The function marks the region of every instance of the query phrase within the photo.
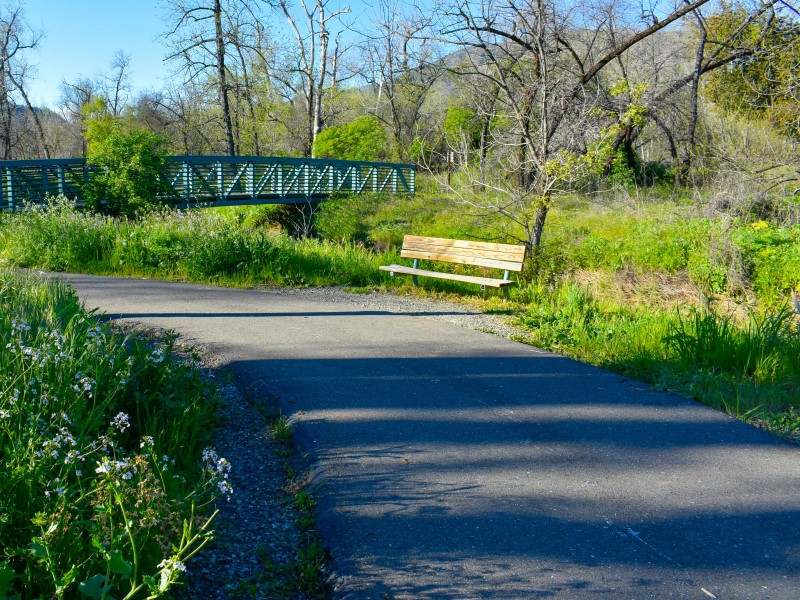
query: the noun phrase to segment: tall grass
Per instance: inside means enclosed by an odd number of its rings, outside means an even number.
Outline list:
[[[80,306],[76,296],[62,285],[0,270],[0,510],[0,597],[39,598],[43,597],[142,598],[165,594],[184,570],[183,564],[210,538],[210,503],[219,493],[228,493],[227,462],[206,447],[214,420],[217,393],[205,383],[195,365],[176,356],[169,338],[156,345],[132,335],[122,336]]]
[[[566,284],[552,290],[540,285],[531,285],[519,292],[526,299],[527,309],[518,316],[518,323],[530,332],[530,341],[540,347],[565,353],[585,361],[633,376],[655,379],[660,365],[668,358],[662,341],[669,331],[672,321],[670,314],[664,312],[618,306],[597,301],[585,290],[573,284]]]
[[[797,409],[800,404],[800,328],[797,317],[786,307],[775,311],[751,312],[746,323],[740,323],[732,317],[696,308],[683,311],[636,308],[598,301],[577,285],[566,284],[553,291],[532,284],[519,292],[527,297],[528,308],[518,316],[518,323],[528,330],[530,342],[627,375],[648,381],[661,388],[675,391],[740,417],[769,422],[777,432],[791,433],[800,428]]]
[[[745,325],[738,324],[732,317],[695,309],[686,316],[679,316],[663,340],[681,371],[694,373],[693,385],[698,389],[703,389],[703,379],[707,390],[701,395],[707,403],[734,413],[744,414],[778,410],[791,410],[792,406],[800,404],[800,327],[794,314],[787,306],[777,310],[760,313],[751,312]]]
[[[377,267],[396,257],[395,251],[379,252],[367,249],[356,241],[342,243],[311,238],[295,239],[282,232],[270,232],[265,227],[249,226],[246,219],[212,210],[179,211],[171,210],[150,213],[139,220],[116,220],[76,210],[64,199],[55,201],[44,209],[31,209],[15,215],[0,216],[0,261],[12,266],[133,276],[147,276],[244,286],[261,284],[292,285],[341,285],[360,286],[392,283],[389,277]]]

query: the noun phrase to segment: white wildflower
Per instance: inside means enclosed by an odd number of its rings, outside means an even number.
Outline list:
[[[130,427],[130,420],[128,415],[122,412],[119,412],[112,421],[111,425],[117,429],[121,432],[123,432]]]

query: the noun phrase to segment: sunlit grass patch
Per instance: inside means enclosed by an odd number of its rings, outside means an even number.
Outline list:
[[[696,308],[682,311],[619,305],[608,301],[600,302],[585,290],[573,285],[565,285],[553,290],[540,286],[529,286],[519,291],[520,297],[527,297],[528,307],[518,316],[518,323],[529,331],[528,342],[652,383],[658,388],[674,391],[744,419],[756,422],[782,434],[793,435],[800,427],[796,407],[800,406],[800,329],[797,318],[788,308],[751,313],[744,323],[731,316]]]

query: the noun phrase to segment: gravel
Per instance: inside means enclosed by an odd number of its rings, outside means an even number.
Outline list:
[[[223,424],[212,443],[220,456],[228,458],[232,466],[230,479],[234,492],[228,501],[219,501],[219,512],[214,523],[215,540],[187,564],[187,586],[176,595],[180,598],[193,599],[256,598],[275,597],[275,589],[285,582],[277,581],[296,558],[306,533],[296,525],[298,515],[289,502],[291,497],[285,489],[291,483],[285,465],[284,448],[270,437],[269,420],[231,384],[225,382],[213,371],[209,375],[220,390],[224,404],[220,414]],[[306,598],[301,593],[280,596],[287,598]]]
[[[524,330],[516,327],[509,323],[507,318],[497,315],[487,314],[465,303],[417,297],[419,296],[391,294],[372,290],[365,293],[355,293],[346,291],[347,287],[333,287],[293,289],[285,288],[264,288],[272,293],[331,302],[354,305],[371,310],[384,311],[402,314],[409,314],[423,318],[447,322],[464,328],[489,332],[504,337],[527,337]]]
[[[297,525],[298,515],[290,501],[289,487],[298,485],[297,479],[291,480],[287,471],[286,448],[270,437],[270,414],[274,414],[274,401],[269,398],[247,398],[232,384],[224,381],[213,356],[205,354],[202,359],[223,397],[225,406],[221,409],[222,425],[212,442],[219,455],[228,458],[232,463],[231,480],[234,491],[229,501],[221,502],[215,522],[215,540],[188,563],[186,586],[178,590],[177,597],[184,599],[261,598],[282,598],[303,599],[308,597],[297,591],[289,592],[292,583],[285,580],[293,562],[297,560],[297,549],[302,548],[311,534]],[[370,310],[414,315],[423,318],[445,321],[462,327],[490,332],[507,337],[523,333],[496,316],[484,314],[464,304],[377,292],[350,293],[339,287],[302,289],[268,288],[269,293],[353,305]],[[297,457],[294,466],[302,473],[305,469],[296,465]]]

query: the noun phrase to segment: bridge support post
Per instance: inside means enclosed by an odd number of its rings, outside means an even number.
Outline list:
[[[181,171],[183,179],[183,194],[184,202],[188,204],[190,202],[191,196],[192,181],[190,167],[189,163],[183,160],[181,168]]]
[[[248,161],[246,164],[246,171],[245,175],[246,187],[246,192],[250,197],[251,201],[252,200],[256,199],[255,186],[255,171],[254,164]]]
[[[217,196],[216,200],[224,200],[224,180],[223,165],[220,161],[216,163],[217,175]]]
[[[15,203],[13,185],[13,171],[10,169],[5,169],[5,182],[7,186],[6,191],[8,206],[9,209],[13,211],[15,208]]]

